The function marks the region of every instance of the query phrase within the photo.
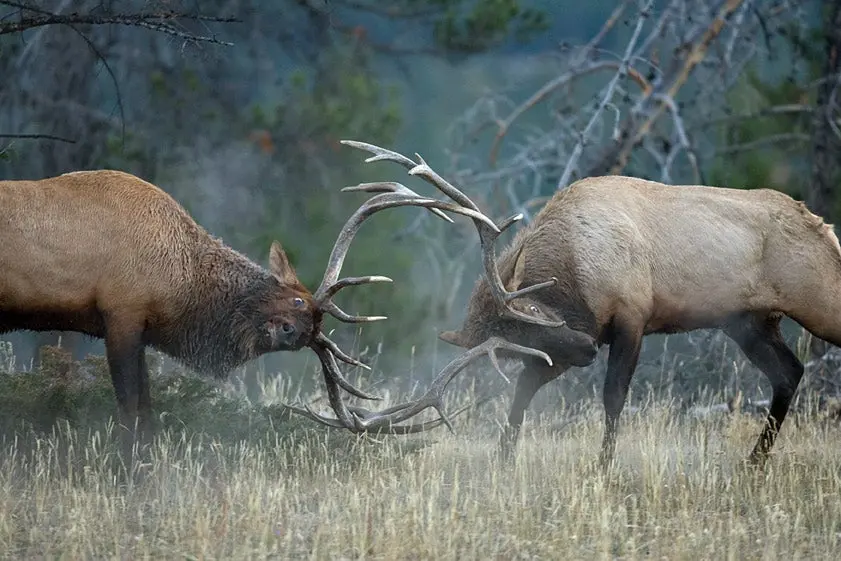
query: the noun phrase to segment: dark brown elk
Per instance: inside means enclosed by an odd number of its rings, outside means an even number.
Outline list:
[[[542,350],[551,357],[552,366],[529,356],[518,380],[501,448],[508,455],[515,447],[524,412],[538,390],[570,367],[591,364],[602,344],[610,347],[603,391],[605,430],[600,457],[603,466],[609,465],[614,455],[618,421],[639,356],[642,337],[648,334],[684,332],[704,328],[719,328],[737,343],[749,360],[767,376],[773,392],[767,420],[748,460],[755,465],[765,464],[803,373],[803,365],[785,343],[780,330],[781,318],[788,316],[817,337],[841,346],[841,248],[831,226],[786,194],[770,189],[745,190],[704,186],[673,186],[631,177],[609,176],[583,179],[556,194],[496,258],[493,244],[499,233],[474,219],[480,237],[485,274],[475,285],[461,330],[440,333],[441,339],[459,347],[472,348],[492,336]],[[479,211],[476,205],[424,164],[411,171],[441,186],[459,205]],[[373,146],[381,158],[402,162],[402,156]],[[511,217],[496,229],[502,232],[520,217]]]
[[[313,293],[302,285],[278,241],[271,245],[268,271],[227,246],[201,228],[173,198],[154,185],[124,172],[103,170],[70,173],[37,181],[0,181],[0,333],[18,330],[50,330],[73,331],[104,339],[113,386],[124,423],[147,429],[152,407],[144,349],[148,344],[200,372],[223,377],[233,368],[265,353],[312,347],[321,361],[331,400],[341,410],[339,390],[343,389],[363,398],[377,398],[353,387],[337,368],[337,360],[366,367],[342,351],[320,331],[325,312],[344,322],[365,322],[385,318],[348,315],[331,300],[342,287],[391,279],[376,276],[339,279],[341,267],[354,235],[369,216],[386,208],[410,205],[424,207],[449,220],[439,209],[465,214],[494,227],[485,216],[455,204],[422,197],[402,186],[385,185],[353,214],[339,233],[321,285]],[[353,422],[346,412],[342,417],[349,426]]]

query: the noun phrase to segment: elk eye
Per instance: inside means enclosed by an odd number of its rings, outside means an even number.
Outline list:
[[[304,301],[301,297],[297,297],[293,299],[293,306],[296,308],[300,308],[304,306]]]
[[[539,311],[539,309],[534,305],[530,305],[529,310],[534,313],[538,313]]]

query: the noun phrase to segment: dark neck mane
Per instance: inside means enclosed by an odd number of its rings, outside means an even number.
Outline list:
[[[204,260],[209,266],[198,266],[194,291],[186,296],[181,315],[159,333],[152,345],[200,373],[223,378],[233,369],[257,357],[256,348],[258,334],[252,322],[250,312],[251,302],[273,289],[274,280],[270,273],[242,255],[226,247],[215,248],[209,259]]]

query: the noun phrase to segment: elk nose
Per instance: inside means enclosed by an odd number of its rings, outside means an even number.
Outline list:
[[[290,323],[286,322],[284,322],[281,327],[282,330],[285,334],[289,335],[293,334],[296,330],[295,326]]]

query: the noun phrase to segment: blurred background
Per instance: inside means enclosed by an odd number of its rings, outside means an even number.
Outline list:
[[[701,183],[740,188],[770,187],[793,195],[829,221],[839,220],[841,121],[841,0],[817,0],[377,0],[0,0],[0,179],[37,179],[76,170],[114,168],[135,174],[167,190],[209,231],[264,265],[272,239],[281,240],[305,285],[317,286],[337,231],[364,197],[339,190],[362,181],[397,180],[427,195],[435,192],[390,163],[363,164],[364,154],[339,144],[340,139],[364,140],[423,157],[496,219],[523,211],[526,223],[553,192],[584,176],[620,173],[677,184]],[[345,274],[385,274],[396,282],[344,290],[339,303],[350,312],[388,315],[389,320],[360,329],[336,324],[335,340],[378,362],[377,377],[407,389],[428,380],[457,351],[436,339],[439,331],[459,326],[480,266],[476,232],[465,218],[449,226],[419,208],[382,212],[365,225],[348,257]],[[647,337],[635,384],[689,398],[711,390],[762,396],[768,385],[721,334],[701,331],[686,335]],[[38,348],[61,341],[77,358],[102,351],[102,343],[67,333],[1,335],[12,344],[18,369],[37,366]],[[833,352],[789,323],[786,334],[809,365],[807,384],[836,392],[841,385]],[[575,369],[541,396],[547,400],[600,394],[604,355],[592,368]],[[267,355],[238,374],[246,379],[257,370],[292,377],[316,365],[310,352]]]

